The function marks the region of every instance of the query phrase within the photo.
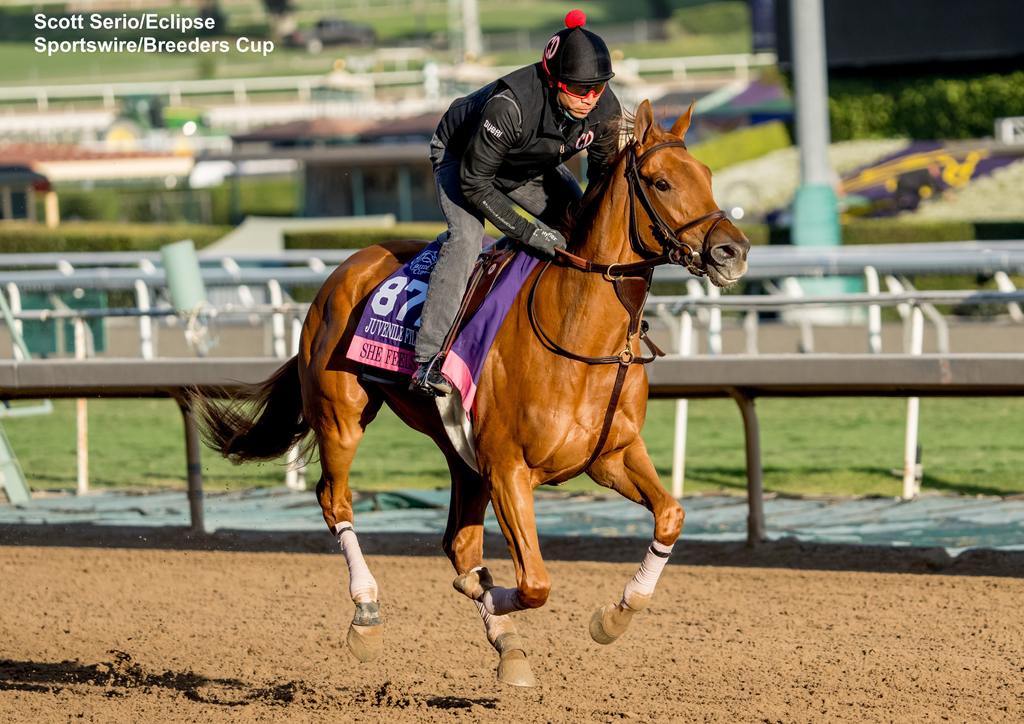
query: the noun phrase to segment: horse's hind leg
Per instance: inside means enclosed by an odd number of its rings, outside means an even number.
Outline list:
[[[488,640],[500,655],[497,678],[504,683],[517,686],[532,687],[537,683],[526,656],[524,642],[516,630],[510,616],[489,613],[481,599],[494,586],[489,571],[483,565],[483,521],[490,494],[489,486],[478,474],[467,466],[454,452],[447,456],[452,477],[451,501],[447,526],[443,541],[443,549],[451,561],[458,575],[453,584],[455,589],[472,599],[483,621]]]
[[[343,377],[333,389],[337,394],[319,400],[321,408],[311,422],[318,438],[322,475],[316,490],[326,524],[337,537],[349,571],[349,591],[356,608],[347,638],[348,647],[360,661],[370,661],[381,653],[383,628],[379,605],[377,584],[366,563],[360,548],[353,525],[352,497],[348,479],[350,467],[367,425],[374,419],[383,401],[378,395],[370,395],[359,384],[355,376],[348,373],[337,373]]]
[[[588,472],[595,481],[648,508],[655,516],[655,529],[654,538],[637,572],[625,586],[621,600],[597,610],[591,619],[590,634],[597,643],[608,644],[618,638],[626,629],[634,613],[647,607],[676,540],[681,532],[684,519],[684,511],[677,501],[665,490],[650,459],[643,441],[639,437],[631,445],[604,455],[593,464]]]

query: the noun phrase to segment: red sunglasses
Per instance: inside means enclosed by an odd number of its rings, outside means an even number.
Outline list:
[[[573,97],[580,99],[586,99],[592,96],[596,98],[603,93],[607,86],[607,82],[603,82],[587,84],[579,83],[571,83],[567,84],[560,81],[556,81],[556,87],[561,91]]]

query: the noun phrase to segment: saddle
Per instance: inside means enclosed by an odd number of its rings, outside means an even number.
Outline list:
[[[406,381],[415,368],[413,354],[419,315],[425,295],[426,278],[431,266],[409,263],[392,276],[394,283],[383,282],[372,294],[371,302],[366,305],[344,358],[361,364],[360,377],[365,380],[390,384]],[[517,256],[512,242],[504,238],[486,248],[477,259],[453,325],[444,339],[441,351],[447,356],[461,333],[471,322],[487,322],[474,317],[503,277],[502,273]],[[424,260],[429,259],[430,254],[424,253]],[[429,246],[423,252],[431,252]]]
[[[515,256],[516,250],[508,237],[503,237],[479,255],[470,278],[461,304],[454,321],[442,345],[441,354],[447,356],[458,335],[480,307],[504,269]]]

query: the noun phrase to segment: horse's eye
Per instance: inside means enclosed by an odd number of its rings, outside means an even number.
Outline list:
[[[655,182],[655,186],[658,190],[663,191],[668,191],[671,187],[669,183],[663,179],[660,179]]]

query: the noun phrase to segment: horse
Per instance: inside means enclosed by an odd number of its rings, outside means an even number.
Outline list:
[[[715,204],[709,168],[690,155],[684,140],[693,106],[666,132],[655,122],[649,101],[642,102],[633,116],[631,135],[603,180],[591,187],[569,214],[564,230],[569,243],[554,261],[539,264],[520,290],[488,354],[476,395],[474,425],[476,469],[461,457],[445,433],[436,401],[409,393],[404,384],[386,384],[359,376],[362,366],[344,357],[363,309],[377,285],[423,249],[426,241],[396,241],[363,248],[340,265],[320,288],[303,324],[298,352],[265,381],[235,395],[227,404],[196,395],[191,402],[200,416],[207,444],[235,462],[277,458],[313,432],[323,471],[315,491],[327,526],[337,537],[347,565],[355,612],[346,637],[349,650],[362,662],[381,654],[383,629],[378,586],[362,554],[355,531],[348,475],[358,443],[385,402],[406,425],[429,436],[444,454],[451,474],[450,508],[442,548],[456,571],[453,587],[476,604],[489,641],[499,655],[497,678],[510,685],[533,686],[536,680],[510,613],[544,606],[552,586],[542,558],[535,521],[533,491],[541,484],[558,484],[585,472],[596,482],[649,509],[654,517],[653,541],[620,600],[596,609],[590,621],[590,635],[598,643],[609,644],[624,632],[634,614],[646,607],[684,523],[684,508],[663,487],[641,437],[648,396],[646,361],[639,343],[647,338],[641,315],[655,265],[676,263],[722,287],[735,283],[746,271],[749,242]],[[517,577],[513,589],[496,585],[483,562],[483,522],[489,503],[507,543]]]

